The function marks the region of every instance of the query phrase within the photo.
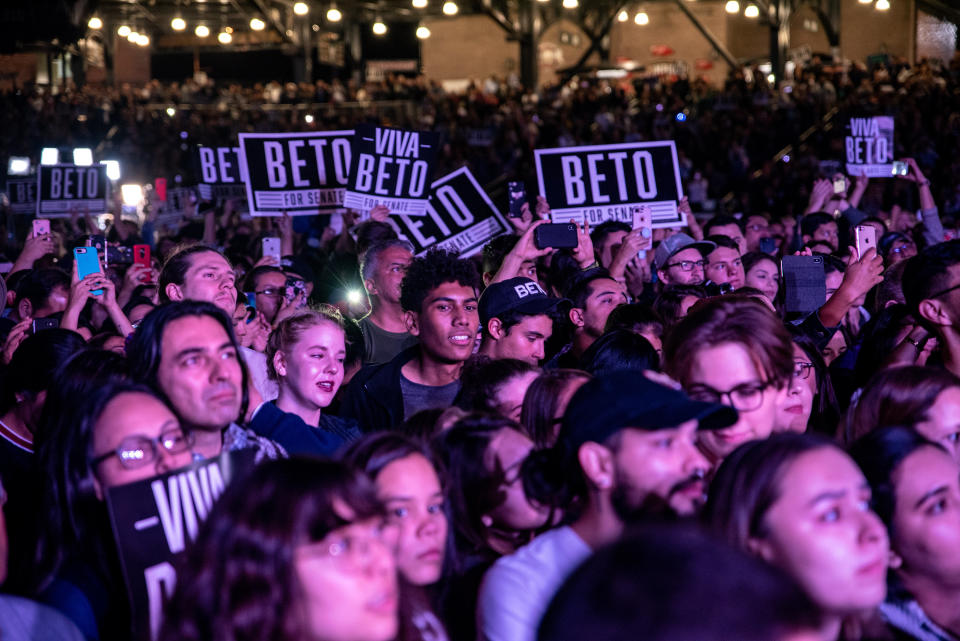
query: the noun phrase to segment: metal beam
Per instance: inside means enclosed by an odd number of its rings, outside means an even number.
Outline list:
[[[511,38],[516,38],[518,34],[518,26],[510,22],[503,12],[493,6],[491,0],[484,0],[482,5],[483,12],[505,31],[506,31]]]
[[[294,40],[287,35],[285,27],[273,18],[272,13],[262,0],[251,0],[256,7],[264,16],[268,22],[279,34],[283,40],[289,43],[297,44]]]
[[[684,13],[697,29],[707,40],[711,45],[727,63],[730,67],[735,69],[739,66],[731,53],[714,35],[688,8],[685,0],[674,0],[675,5]]]
[[[598,52],[603,60],[609,58],[609,47],[604,48],[605,40],[607,40],[614,21],[621,10],[626,6],[627,2],[623,1],[617,3],[609,14],[599,33],[588,30],[581,23],[580,28],[587,34],[591,41],[590,45],[575,63],[564,72],[562,81],[566,82],[579,68],[583,67],[594,51]]]

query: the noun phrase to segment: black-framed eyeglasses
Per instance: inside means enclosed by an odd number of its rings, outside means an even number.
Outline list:
[[[956,290],[960,289],[960,283],[951,287],[931,295],[930,295],[925,298],[931,299],[936,298]]]
[[[704,402],[725,404],[741,411],[747,412],[755,410],[762,404],[765,390],[772,385],[774,381],[754,381],[740,384],[729,390],[722,391],[703,384],[697,384],[691,385],[687,392],[691,399]],[[724,402],[725,397],[730,402]]]
[[[814,366],[813,362],[794,361],[793,377],[796,379],[802,379],[804,380],[808,378]]]
[[[678,265],[683,272],[691,272],[695,266],[705,268],[707,264],[707,260],[700,260],[698,261],[680,261],[673,263],[666,264],[663,269],[667,269]]]
[[[90,464],[95,467],[115,455],[124,469],[137,469],[156,461],[159,456],[159,446],[172,454],[182,453],[190,449],[194,443],[194,437],[178,428],[165,431],[157,437],[148,437],[144,435],[135,435],[124,438],[114,450],[90,459]]]

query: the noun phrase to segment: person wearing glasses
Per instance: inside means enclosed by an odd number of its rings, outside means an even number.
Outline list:
[[[705,300],[677,324],[664,345],[665,372],[679,382],[693,400],[725,404],[739,410],[738,422],[727,428],[700,434],[700,446],[714,463],[718,463],[742,443],[768,437],[776,425],[778,409],[784,402],[795,367],[790,335],[780,319],[759,301],[748,297],[729,296]]]
[[[705,257],[713,251],[716,247],[715,243],[707,241],[697,241],[685,234],[678,233],[663,240],[655,251],[654,263],[656,267],[658,279],[664,286],[675,285],[700,285],[704,283],[706,262]]]
[[[831,437],[835,435],[840,414],[838,403],[827,366],[814,341],[808,337],[796,334],[793,338],[793,373],[784,402],[778,407],[777,420],[774,431],[814,432]]]
[[[233,641],[239,639],[270,639],[274,641],[393,641],[398,635],[399,588],[396,563],[391,551],[397,541],[396,526],[387,526],[384,507],[377,497],[373,483],[341,462],[291,459],[259,465],[250,475],[231,484],[217,502],[188,553],[159,634],[160,641]]]
[[[244,282],[244,291],[254,293],[257,312],[262,313],[265,319],[272,327],[276,327],[283,318],[278,318],[280,311],[289,309],[289,313],[296,312],[296,300],[291,301],[286,298],[286,285],[287,277],[283,270],[277,267],[267,265],[254,268],[247,276]]]
[[[903,274],[903,289],[907,306],[916,317],[923,320],[937,339],[938,351],[931,356],[928,366],[935,362],[955,375],[960,375],[960,299],[960,240],[952,240],[928,247],[909,260]]]
[[[192,463],[193,438],[183,430],[179,419],[152,390],[143,385],[122,381],[111,381],[94,388],[73,406],[59,409],[60,418],[52,423],[61,427],[47,433],[38,453],[40,464],[46,483],[40,515],[43,523],[36,549],[36,590],[41,600],[57,609],[73,621],[87,639],[115,639],[131,637],[131,622],[123,580],[105,505],[106,493],[110,488],[146,479]]]

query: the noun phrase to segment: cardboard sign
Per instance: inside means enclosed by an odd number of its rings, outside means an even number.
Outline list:
[[[410,131],[364,124],[356,126],[349,186],[345,194],[344,206],[365,213],[377,205],[385,205],[392,213],[420,216],[425,214],[438,138],[435,133]]]
[[[196,190],[191,187],[178,187],[172,188],[168,187],[166,191],[167,200],[154,203],[158,210],[155,220],[156,225],[169,229],[176,229],[187,217],[188,212],[195,211],[195,207],[191,207],[191,200],[196,200]]]
[[[231,198],[244,198],[246,194],[246,175],[242,167],[239,147],[207,147],[199,146],[197,150],[196,158],[197,174],[199,178],[198,193],[202,200],[214,202]]]
[[[37,189],[39,196],[36,210],[38,217],[68,217],[73,210],[83,213],[85,209],[94,216],[107,211],[110,186],[105,165],[78,166],[74,165],[43,165],[39,167]]]
[[[29,177],[8,177],[6,183],[6,191],[10,204],[11,211],[15,214],[35,214],[37,210],[37,179],[34,175]]]
[[[390,217],[409,242],[414,245],[416,255],[421,255],[430,248],[437,247],[458,253],[462,258],[477,254],[490,239],[510,231],[510,226],[477,182],[468,169],[464,167],[441,178],[431,185],[431,194],[425,209],[426,215],[395,214]]]
[[[865,175],[869,177],[891,177],[895,151],[894,146],[894,120],[892,116],[863,117],[853,117],[848,124],[845,142],[845,157],[848,176]]]
[[[244,470],[253,467],[254,450],[240,450],[189,465],[153,478],[107,489],[107,504],[131,604],[135,638],[142,641],[156,638],[165,604],[172,594],[176,583],[175,565],[189,544],[196,539],[200,525],[207,517],[215,501],[222,493],[227,484]]]
[[[292,215],[310,215],[332,212],[343,208],[344,190],[347,186],[351,164],[351,146],[353,131],[328,131],[279,134],[239,134],[241,171],[246,175],[246,192],[250,214],[254,216],[276,216],[286,212]]]
[[[592,227],[610,219],[632,224],[632,208],[645,203],[651,209],[654,228],[681,226],[685,224],[685,217],[678,212],[678,201],[683,196],[675,144],[672,140],[534,150],[540,192],[551,206],[553,222],[561,223],[587,220]]]

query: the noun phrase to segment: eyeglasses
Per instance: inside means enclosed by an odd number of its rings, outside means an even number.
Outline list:
[[[118,447],[114,450],[91,459],[90,464],[95,467],[115,455],[124,469],[135,469],[143,467],[157,460],[160,446],[171,454],[181,453],[190,449],[194,443],[193,435],[184,433],[180,428],[168,430],[162,433],[157,437],[149,437],[142,435],[129,436],[121,441]]]
[[[712,403],[722,403],[744,412],[756,410],[762,404],[764,391],[773,384],[773,381],[756,381],[741,384],[727,391],[720,391],[706,385],[700,384],[692,385],[688,390],[689,397],[694,400]],[[724,397],[728,399],[728,403],[723,402]]]
[[[898,254],[905,252],[909,250],[916,250],[915,246],[911,243],[893,248],[892,248],[889,253]]]
[[[285,289],[275,288],[267,288],[259,291],[254,291],[255,294],[264,296],[273,297],[281,296],[285,295]]]
[[[794,361],[793,377],[796,379],[801,379],[805,380],[809,377],[810,373],[814,366],[814,364],[810,362],[798,361]]]
[[[960,284],[955,285],[949,288],[928,296],[925,298],[929,299],[933,299],[938,297],[956,290],[960,288]]]
[[[695,266],[700,267],[701,269],[705,268],[707,264],[707,260],[700,260],[698,261],[681,261],[667,264],[663,267],[666,269],[677,266],[684,272],[689,272],[693,270]]]
[[[765,231],[769,229],[769,225],[759,224],[752,224],[747,226],[747,229],[752,231],[757,232]]]

